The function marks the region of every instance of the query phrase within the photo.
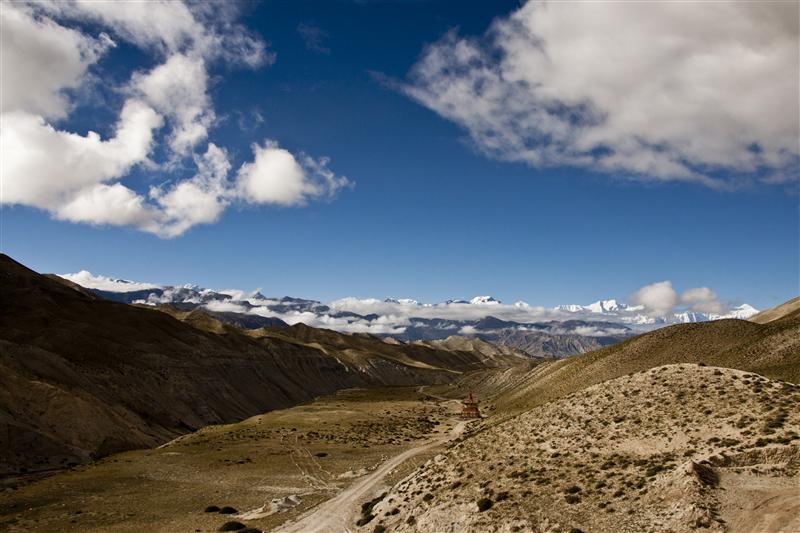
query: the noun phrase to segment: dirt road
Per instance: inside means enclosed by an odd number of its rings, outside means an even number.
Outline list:
[[[282,533],[341,533],[355,530],[355,522],[358,517],[361,503],[372,498],[376,489],[380,485],[387,474],[407,460],[455,438],[463,433],[466,423],[460,420],[448,434],[406,451],[388,460],[379,466],[376,470],[360,479],[337,495],[313,509],[297,520],[283,525],[275,531]]]

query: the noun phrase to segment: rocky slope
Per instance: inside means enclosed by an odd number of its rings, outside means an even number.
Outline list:
[[[285,330],[241,330],[200,312],[172,311],[180,320],[160,310],[112,302],[70,284],[34,272],[0,254],[0,474],[56,468],[131,448],[150,447],[205,425],[239,420],[257,413],[293,405],[342,388],[387,384],[398,385],[446,382],[466,371],[486,368],[483,354],[446,351],[429,347],[391,346],[374,337],[346,335],[299,326]]]
[[[658,367],[596,385],[531,410],[500,425],[479,427],[468,437],[400,482],[364,514],[369,523],[358,531],[372,531],[377,525],[396,532],[489,531],[568,532],[719,531],[794,531],[800,528],[800,505],[795,498],[800,490],[800,412],[795,408],[800,400],[800,387],[744,371],[687,364]]]

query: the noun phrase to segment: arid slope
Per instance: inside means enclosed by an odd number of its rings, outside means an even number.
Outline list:
[[[370,522],[358,531],[372,531],[377,524],[398,532],[476,531],[595,532],[695,531],[700,528],[710,531],[796,531],[800,526],[800,503],[795,499],[800,490],[800,414],[795,407],[800,399],[800,387],[743,371],[687,364],[664,366],[609,381],[543,405],[504,423],[483,428],[402,480],[369,512]]]
[[[780,319],[764,324],[732,319],[701,323],[675,325],[644,334],[609,347],[559,361],[541,364],[525,375],[516,377],[511,387],[504,387],[496,400],[499,409],[516,412],[530,408],[601,382],[661,365],[679,363],[700,363],[755,372],[768,377],[796,383],[800,382],[800,311],[796,311]]]

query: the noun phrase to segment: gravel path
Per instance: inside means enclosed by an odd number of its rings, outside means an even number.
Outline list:
[[[275,531],[281,533],[336,533],[349,532],[355,529],[355,522],[359,514],[361,503],[372,498],[377,487],[382,483],[385,476],[394,469],[409,459],[456,438],[463,433],[466,423],[460,420],[448,434],[416,447],[410,449],[386,461],[371,473],[361,478],[337,495],[316,507],[297,520],[283,525]]]

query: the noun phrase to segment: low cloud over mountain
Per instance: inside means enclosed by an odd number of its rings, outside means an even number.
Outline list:
[[[722,301],[709,288],[692,288],[679,295],[668,281],[648,285],[634,292],[627,303],[611,299],[585,305],[571,304],[552,307],[537,306],[521,301],[508,305],[490,296],[480,296],[467,300],[452,300],[431,304],[408,299],[342,298],[328,303],[289,297],[266,297],[258,291],[249,292],[235,289],[211,290],[192,285],[166,286],[109,278],[82,271],[75,274],[62,274],[64,278],[120,301],[151,305],[168,304],[203,308],[212,313],[232,313],[279,319],[289,325],[298,323],[345,332],[391,336],[404,340],[438,339],[453,335],[490,335],[502,330],[542,332],[552,335],[578,335],[586,337],[618,337],[667,324],[711,320],[722,318],[747,318],[758,311],[746,303],[736,307]]]

